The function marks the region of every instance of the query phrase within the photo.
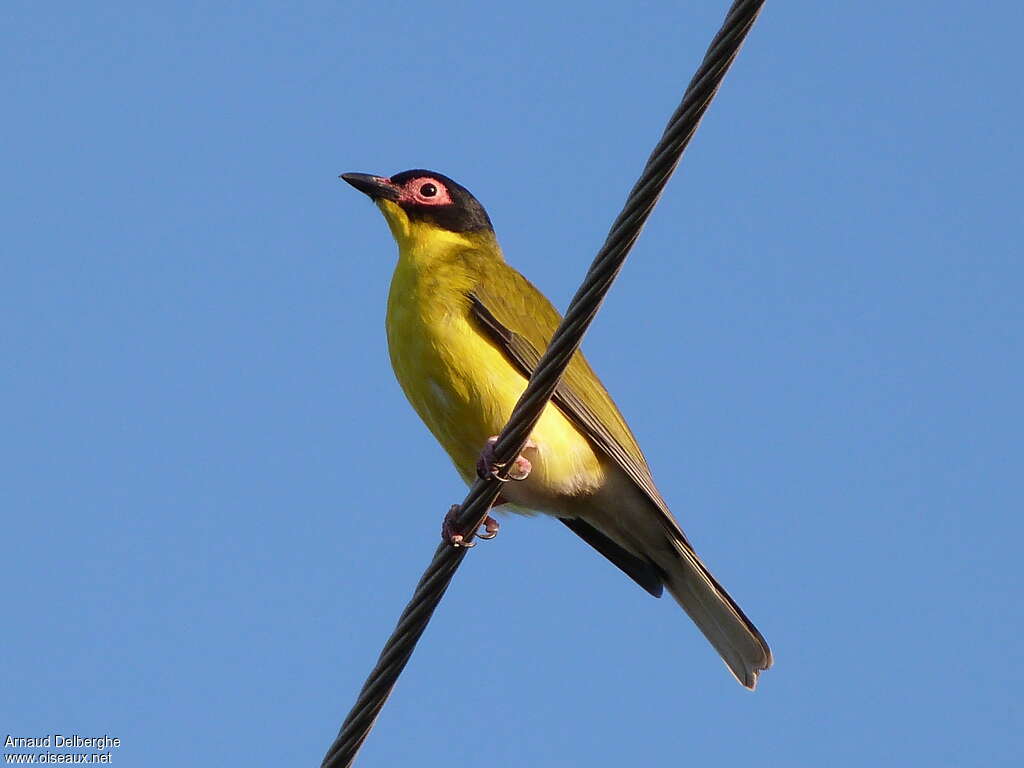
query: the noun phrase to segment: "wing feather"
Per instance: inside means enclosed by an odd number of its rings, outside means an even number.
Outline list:
[[[640,448],[617,407],[581,353],[576,352],[551,398],[556,406],[606,455],[622,469],[664,515],[673,530],[678,528],[655,484]],[[472,315],[483,329],[514,364],[529,378],[562,318],[545,297],[516,271],[502,264],[518,284],[511,293],[520,300],[509,299],[505,293],[500,295],[479,284],[468,294]],[[529,298],[530,312],[526,308],[525,298]]]

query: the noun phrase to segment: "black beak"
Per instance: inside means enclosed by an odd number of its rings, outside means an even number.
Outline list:
[[[339,177],[374,200],[381,199],[396,201],[399,196],[399,190],[388,178],[366,174],[356,173],[344,173]]]

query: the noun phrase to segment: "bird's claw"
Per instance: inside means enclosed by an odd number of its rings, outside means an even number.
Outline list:
[[[445,517],[442,526],[442,540],[453,547],[469,549],[477,545],[475,541],[466,541],[464,535],[456,531],[455,525],[461,505],[452,505]],[[500,526],[495,519],[488,515],[482,523],[485,532],[476,534],[478,539],[490,540],[496,537]]]
[[[498,436],[493,436],[488,439],[477,463],[477,475],[483,479],[493,478],[503,482],[511,480],[521,481],[528,477],[532,469],[532,464],[526,457],[521,454],[514,459],[508,466],[507,477],[502,477],[499,473],[506,465],[496,462],[494,454],[494,446],[497,441]],[[528,449],[536,449],[536,444],[529,438],[523,447],[524,451]]]
[[[497,535],[500,527],[498,521],[489,515],[487,515],[483,524],[485,533],[477,533],[477,538],[488,540],[494,539]]]

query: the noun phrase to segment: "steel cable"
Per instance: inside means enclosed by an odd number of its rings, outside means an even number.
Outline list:
[[[493,449],[496,462],[507,467],[523,448],[562,375],[661,194],[762,7],[765,0],[737,0],[733,4],[633,189],[584,279]],[[350,767],[468,549],[441,542],[412,597],[322,763],[322,768]],[[476,481],[461,504],[455,525],[469,544],[500,492],[501,480],[493,477]]]

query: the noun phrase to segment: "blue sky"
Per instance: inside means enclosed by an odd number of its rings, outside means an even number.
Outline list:
[[[200,764],[317,765],[435,547],[442,515],[465,488],[400,393],[387,361],[382,313],[396,250],[378,213],[336,174],[432,167],[461,181],[487,206],[509,260],[564,308],[721,20],[726,3],[551,4],[389,3],[6,3],[0,13],[0,75],[5,101],[0,279],[3,559],[1,735],[82,734],[120,737],[113,764],[155,767]],[[552,520],[514,517],[468,557],[361,754],[360,766],[771,765],[1021,765],[1021,402],[1021,197],[1019,4],[769,3],[583,346],[642,443],[662,492],[705,559],[770,641],[777,659],[753,695],[740,688],[675,604],[652,599]]]

